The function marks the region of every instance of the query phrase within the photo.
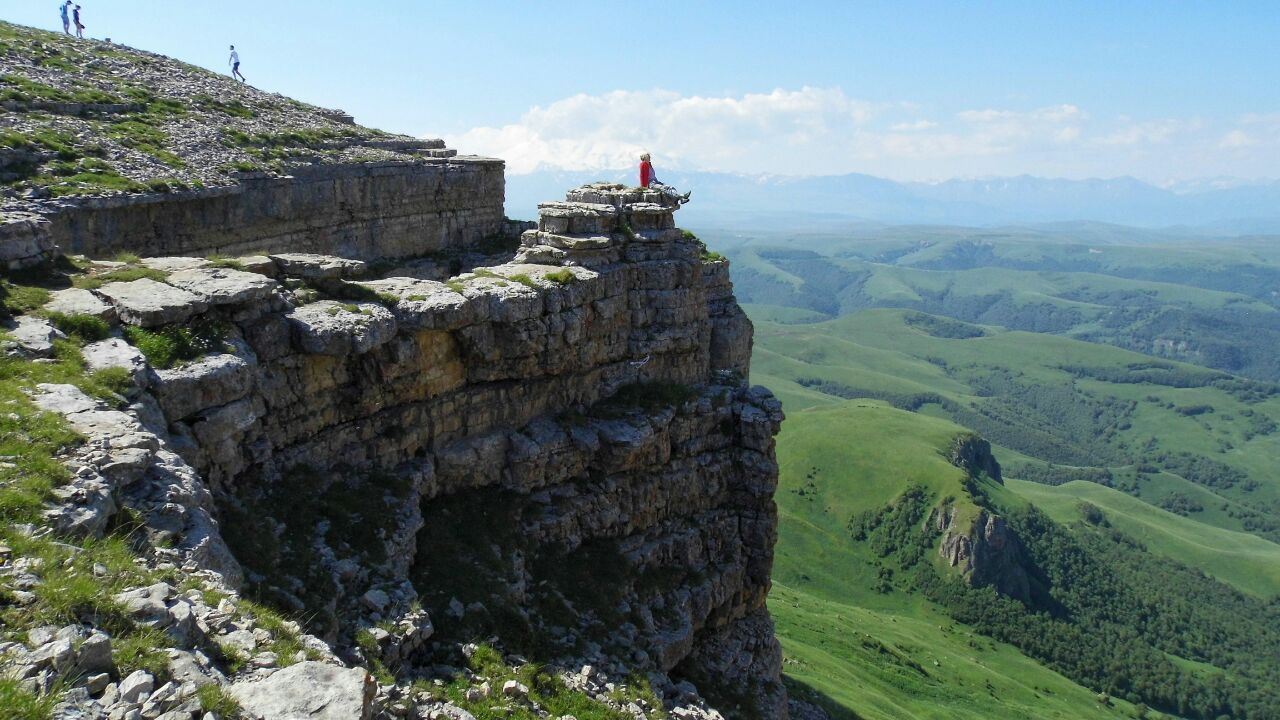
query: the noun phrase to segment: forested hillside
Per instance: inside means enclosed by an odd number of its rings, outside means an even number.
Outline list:
[[[779,439],[781,527],[774,607],[794,681],[827,694],[827,702],[869,718],[942,717],[1104,717],[1271,718],[1280,712],[1274,677],[1280,670],[1280,482],[1272,471],[1280,456],[1280,386],[1276,385],[1277,266],[1266,247],[1201,248],[982,241],[952,238],[931,242],[908,234],[883,241],[833,242],[832,238],[749,239],[720,236],[757,329],[752,379],[776,390],[790,416]],[[1000,517],[1016,540],[1016,567],[1026,575],[1026,595],[1001,593],[951,563],[955,518]],[[1004,478],[969,477],[946,459],[954,439],[972,432],[990,440]]]

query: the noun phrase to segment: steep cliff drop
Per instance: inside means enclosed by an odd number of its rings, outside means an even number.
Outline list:
[[[174,653],[194,684],[219,683],[250,713],[292,717],[283,707],[321,688],[358,716],[466,718],[467,703],[548,709],[548,690],[522,675],[508,681],[476,669],[493,643],[513,666],[545,663],[559,672],[558,685],[581,692],[627,717],[651,717],[661,704],[676,717],[786,718],[780,650],[765,606],[776,534],[774,437],[782,419],[780,404],[764,389],[746,387],[752,327],[733,298],[727,264],[673,224],[674,206],[659,193],[598,183],[570,191],[566,201],[543,204],[537,225],[508,245],[514,227],[480,212],[484,239],[458,224],[449,243],[425,242],[416,257],[397,223],[390,263],[377,256],[385,225],[353,221],[339,235],[312,230],[305,247],[328,255],[275,252],[240,259],[148,258],[151,277],[55,291],[50,305],[66,315],[93,315],[113,325],[112,336],[83,348],[88,367],[127,370],[127,404],[115,408],[68,385],[42,385],[34,400],[88,438],[64,460],[77,471],[46,518],[62,533],[100,536],[127,514],[144,527],[148,562],[178,571],[180,577],[119,593],[123,608],[159,628],[182,628]],[[73,248],[118,250],[97,208],[52,226]],[[198,335],[209,351],[182,362],[159,359],[152,339]],[[305,629],[247,619],[243,596],[305,620]],[[176,229],[199,213],[174,205],[149,211]],[[230,231],[229,249],[257,247],[247,232]],[[114,696],[75,695],[84,708],[120,700]],[[175,675],[171,681],[175,708],[187,685]],[[265,226],[272,235],[293,222],[278,216]],[[361,197],[379,197],[376,172]],[[281,637],[298,638],[282,658]]]

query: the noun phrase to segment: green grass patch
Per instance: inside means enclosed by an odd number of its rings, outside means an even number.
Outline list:
[[[57,329],[81,343],[93,342],[107,338],[110,332],[110,326],[106,321],[96,316],[84,315],[68,315],[61,313],[52,312],[47,314],[48,318]]]
[[[209,353],[223,351],[226,347],[225,339],[229,330],[223,323],[201,318],[186,326],[171,326],[155,329],[127,326],[123,328],[126,339],[140,350],[152,366],[161,369],[172,368],[183,362],[193,360]]]
[[[234,717],[241,709],[239,704],[229,693],[225,688],[215,684],[207,684],[197,689],[197,698],[202,711],[208,713],[214,713],[216,717],[227,718]]]
[[[85,289],[97,289],[108,283],[117,282],[129,282],[140,279],[148,279],[163,282],[168,275],[165,271],[142,267],[127,267],[96,274],[83,274],[72,277],[71,282],[74,287]]]
[[[572,272],[568,268],[547,273],[543,277],[547,280],[560,285],[565,285],[570,284],[576,281],[578,277]]]
[[[31,691],[20,681],[13,679],[0,677],[0,718],[7,720],[50,720],[54,709],[60,701],[62,693],[60,689],[47,694],[38,694]]]
[[[213,110],[234,117],[249,119],[256,117],[257,113],[252,109],[237,100],[226,102],[204,94],[198,94],[192,98],[196,106],[204,110]]]

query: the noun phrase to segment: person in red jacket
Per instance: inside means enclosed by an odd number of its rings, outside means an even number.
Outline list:
[[[688,192],[681,195],[674,188],[659,181],[652,166],[650,154],[645,153],[640,156],[640,185],[644,188],[654,188],[673,199],[679,204],[687,203],[692,193]]]

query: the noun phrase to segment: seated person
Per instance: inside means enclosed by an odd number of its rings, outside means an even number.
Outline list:
[[[665,195],[671,198],[681,205],[688,202],[691,194],[687,192],[682,195],[673,187],[665,184],[658,180],[651,163],[649,153],[645,153],[640,156],[640,187],[657,189]]]

